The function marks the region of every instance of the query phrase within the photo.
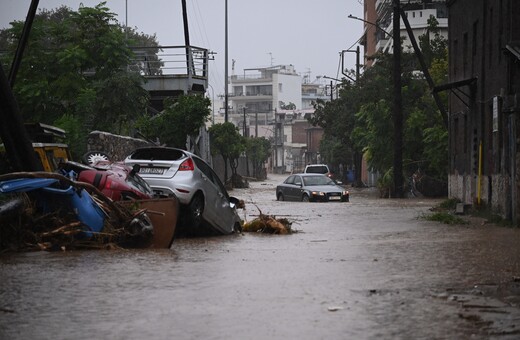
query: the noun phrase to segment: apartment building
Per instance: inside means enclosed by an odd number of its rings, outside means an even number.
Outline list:
[[[365,65],[369,66],[374,62],[370,59],[376,52],[381,51],[392,53],[393,49],[393,35],[394,35],[392,22],[393,14],[393,0],[364,0],[364,32],[361,42],[364,47],[365,59]],[[428,21],[432,16],[437,20],[439,32],[442,37],[448,38],[448,17],[446,4],[446,0],[401,0],[401,6],[407,17],[414,34],[416,41],[422,35],[427,33],[428,25]],[[401,19],[399,36],[403,37],[403,48],[405,52],[413,52],[413,48],[404,24]]]
[[[320,128],[312,128],[306,119],[308,114],[314,113],[313,103],[318,99],[329,100],[325,85],[319,82],[310,82],[307,76],[300,76],[292,65],[278,65],[269,67],[245,69],[242,75],[231,75],[230,80],[230,97],[229,120],[237,126],[244,136],[264,137],[272,141],[272,156],[269,162],[269,170],[276,173],[300,171],[310,159],[316,158],[316,150],[309,151],[307,147],[308,134],[315,136]]]

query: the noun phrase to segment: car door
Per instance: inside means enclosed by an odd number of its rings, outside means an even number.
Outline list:
[[[236,218],[236,211],[231,207],[228,194],[220,180],[210,166],[201,159],[193,157],[196,165],[202,173],[203,179],[205,186],[205,191],[206,197],[203,217],[209,224],[225,233],[229,233],[233,231]]]
[[[295,177],[296,176],[292,175],[285,180],[281,186],[281,190],[284,197],[284,200],[289,200],[287,201],[294,200],[293,194],[294,195],[293,191],[294,187],[294,181]]]
[[[213,181],[213,176],[209,166],[203,160],[196,157],[192,156],[192,160],[193,159],[202,179],[201,184],[201,189],[203,190],[205,198],[203,216],[204,220],[214,226],[216,225],[216,212],[218,211],[217,204],[217,200],[219,200],[219,192],[216,187]]]
[[[294,184],[291,190],[291,195],[293,198],[293,200],[300,201],[302,196],[302,191],[303,181],[301,176],[297,175],[295,175]]]

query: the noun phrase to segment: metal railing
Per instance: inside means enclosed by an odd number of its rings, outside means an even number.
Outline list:
[[[208,66],[209,54],[207,49],[193,46],[157,46],[155,47],[130,47],[134,53],[134,57],[129,66],[130,70],[138,72],[144,76],[161,76],[174,75],[190,77],[191,76],[208,78]]]

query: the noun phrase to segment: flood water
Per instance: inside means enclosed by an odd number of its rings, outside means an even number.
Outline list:
[[[318,339],[513,339],[520,336],[520,316],[515,282],[520,276],[520,230],[477,223],[460,226],[448,226],[418,218],[439,201],[418,198],[401,200],[382,200],[369,190],[351,192],[351,203],[321,203],[275,202],[274,186],[284,177],[271,175],[268,181],[251,183],[251,189],[234,189],[230,194],[246,200],[247,210],[239,214],[249,220],[254,218],[259,209],[265,214],[288,218],[299,232],[289,235],[244,234],[218,237],[175,240],[170,250],[138,250],[47,252],[0,255],[0,339]]]

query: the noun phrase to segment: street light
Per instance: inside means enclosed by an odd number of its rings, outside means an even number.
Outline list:
[[[331,89],[330,98],[331,102],[333,99],[333,87],[332,80],[339,81],[337,82],[342,82],[342,80],[335,78],[329,77],[324,75],[322,78],[326,79],[330,79],[331,80],[330,85]],[[338,95],[336,92],[336,96],[338,97]],[[337,87],[336,90],[337,92]]]
[[[377,24],[372,22],[367,21],[358,17],[354,16],[350,14],[349,13],[348,18],[358,20],[370,25],[372,25],[386,34],[391,38],[393,39],[393,35],[388,32],[382,28]]]
[[[335,80],[339,82],[342,82],[342,80],[335,78],[329,77],[325,75],[323,75],[322,78],[328,79]]]

